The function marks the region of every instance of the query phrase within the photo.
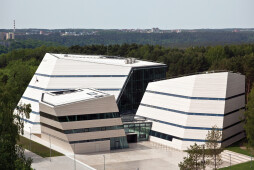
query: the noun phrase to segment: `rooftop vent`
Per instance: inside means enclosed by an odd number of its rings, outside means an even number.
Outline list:
[[[136,63],[136,59],[134,58],[126,58],[125,60],[125,64],[131,64]]]

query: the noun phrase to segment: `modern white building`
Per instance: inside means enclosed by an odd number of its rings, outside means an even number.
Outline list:
[[[239,74],[228,72],[221,72],[215,73],[200,74],[176,78],[149,83],[140,105],[136,114],[136,116],[152,121],[152,128],[150,132],[150,141],[157,142],[177,149],[184,150],[190,145],[195,143],[200,144],[204,144],[207,133],[215,124],[222,132],[222,138],[221,143],[223,147],[227,146],[243,138],[245,134],[244,135],[242,120],[240,119],[243,114],[245,106],[245,76]]]
[[[25,119],[25,130],[28,131],[30,126],[32,133],[41,134],[39,106],[39,102],[43,92],[52,91],[58,91],[82,88],[93,88],[105,92],[114,96],[118,106],[120,113],[135,113],[139,105],[145,91],[148,82],[158,79],[164,79],[166,76],[166,65],[164,64],[125,58],[109,56],[87,55],[56,54],[55,54],[46,53],[36,72],[24,93],[20,101],[21,103],[31,104],[32,112],[29,119]]]
[[[42,139],[51,141],[52,143],[75,153],[87,153],[92,152],[107,151],[111,149],[120,149],[128,147],[126,136],[116,102],[114,96],[94,89],[74,89],[76,90],[71,90],[48,92],[43,93],[39,103],[41,131],[41,135]]]

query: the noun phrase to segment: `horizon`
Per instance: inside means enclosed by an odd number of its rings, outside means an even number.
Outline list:
[[[0,17],[1,21],[0,26],[1,29],[13,29],[13,20],[16,20],[16,29],[27,29],[31,28],[48,29],[79,29],[77,28],[86,29],[147,29],[155,27],[164,30],[187,29],[218,29],[241,28],[254,28],[254,22],[252,18],[254,15],[252,8],[254,5],[254,1],[250,0],[212,0],[195,0],[191,1],[187,0],[173,0],[169,1],[165,0],[151,1],[143,1],[145,0],[136,1],[132,0],[128,1],[120,1],[114,0],[102,1],[96,0],[92,1],[86,0],[77,0],[70,2],[67,0],[62,0],[60,5],[59,1],[52,1],[46,0],[41,2],[30,0],[21,1],[17,0],[3,0],[2,5],[0,8]]]

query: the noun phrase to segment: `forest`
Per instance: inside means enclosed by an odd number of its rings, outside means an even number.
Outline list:
[[[18,40],[37,40],[59,44],[66,46],[78,45],[82,46],[86,45],[99,44],[107,45],[122,44],[126,43],[129,44],[135,43],[140,44],[161,45],[167,47],[171,47],[184,48],[192,46],[207,46],[237,44],[254,43],[254,32],[248,31],[236,32],[219,30],[219,31],[205,31],[200,30],[192,32],[184,32],[178,33],[174,32],[170,33],[145,33],[129,32],[111,31],[107,31],[100,30],[97,34],[92,35],[70,36],[61,36],[60,33],[53,33],[49,35],[41,35],[37,34],[25,35],[17,35],[16,38]]]
[[[108,55],[137,58],[144,60],[160,62],[167,64],[167,78],[169,78],[201,72],[215,70],[223,70],[237,72],[246,75],[246,91],[247,107],[245,123],[245,127],[248,141],[253,148],[254,144],[254,118],[253,114],[254,106],[254,89],[253,85],[254,81],[254,44],[214,46],[200,46],[185,48],[174,48],[156,45],[121,44],[123,45],[94,45],[80,46],[78,45],[69,47],[63,46],[55,46],[45,45],[35,48],[25,48],[12,50],[7,53],[2,53],[0,56],[0,137],[0,153],[7,153],[6,155],[1,154],[0,158],[6,162],[13,161],[12,164],[7,165],[18,167],[16,166],[20,165],[29,167],[29,162],[22,156],[22,152],[17,152],[21,155],[17,155],[16,143],[18,139],[18,130],[20,127],[12,124],[13,120],[13,111],[16,107],[19,100],[46,52],[47,53],[85,54]]]

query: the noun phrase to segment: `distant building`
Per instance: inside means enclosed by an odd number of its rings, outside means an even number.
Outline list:
[[[136,114],[136,116],[152,122],[152,128],[150,132],[150,141],[155,142],[181,150],[185,150],[191,145],[195,143],[200,144],[204,144],[208,131],[212,129],[212,126],[216,125],[222,133],[221,146],[225,147],[245,137],[242,120],[239,118],[243,116],[245,105],[245,76],[239,74],[228,72],[221,72],[219,73],[214,73],[200,74],[148,83],[149,84]]]
[[[6,33],[4,32],[0,32],[0,40],[5,40],[6,38]]]
[[[15,39],[15,35],[14,32],[8,32],[10,33],[6,33],[6,40],[11,39]]]
[[[118,149],[128,148],[127,140],[116,102],[114,96],[94,89],[77,89],[73,90],[57,91],[43,93],[39,105],[40,115],[41,133],[42,139],[47,141],[50,139],[52,143],[65,149],[77,153],[84,153],[106,151]]]

